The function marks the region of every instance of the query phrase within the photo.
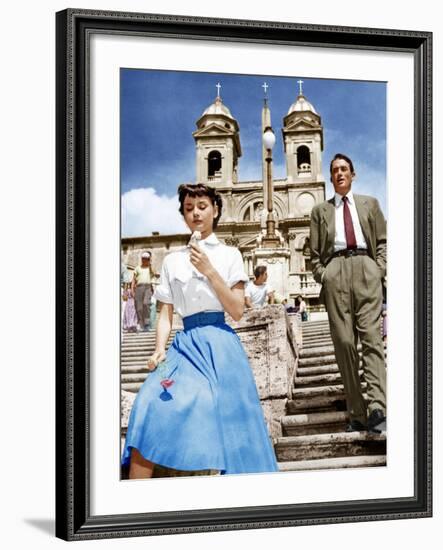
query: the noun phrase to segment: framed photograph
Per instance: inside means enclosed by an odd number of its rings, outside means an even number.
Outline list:
[[[56,536],[71,540],[425,517],[432,515],[431,379],[432,335],[431,194],[432,34],[420,31],[334,27],[288,23],[70,9],[57,13],[57,161]],[[354,320],[350,328],[360,401],[354,401],[342,352],[346,337],[337,318],[352,304]],[[331,233],[331,253],[321,251],[328,229],[327,210],[343,212],[343,228]],[[386,383],[374,378],[373,355],[378,355]],[[350,210],[333,200],[348,192]],[[247,305],[242,316],[234,306],[239,300]],[[338,313],[330,298],[337,287]],[[377,345],[367,337],[375,325]],[[349,214],[358,230],[349,234]],[[361,295],[365,316],[354,303]],[[377,273],[377,287],[372,287],[370,272]],[[368,314],[374,318],[370,329],[365,325]]]

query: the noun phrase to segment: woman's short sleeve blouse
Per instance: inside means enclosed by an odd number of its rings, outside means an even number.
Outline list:
[[[185,317],[203,311],[223,311],[223,307],[207,278],[192,266],[190,259],[190,247],[185,247],[169,254],[164,260],[161,271],[160,284],[156,287],[154,296],[159,301],[172,304],[179,315]],[[236,248],[221,244],[213,232],[209,237],[200,241],[199,245],[209,258],[212,264],[229,287],[231,288],[240,281],[245,282],[249,280],[244,270],[243,260],[240,251]]]

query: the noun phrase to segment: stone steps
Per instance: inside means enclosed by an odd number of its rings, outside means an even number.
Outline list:
[[[152,346],[155,346],[155,339],[151,340],[145,340],[140,342],[130,343],[124,342],[121,346],[122,351],[129,351],[127,352],[136,351],[143,351],[143,350],[152,348]],[[167,342],[172,342],[173,338],[169,338]]]
[[[336,364],[336,359],[333,353],[323,355],[319,354],[311,357],[299,357],[298,363],[299,367],[320,366],[325,365]]]
[[[139,354],[145,354],[151,352],[155,347],[155,342],[154,342],[138,347],[125,347],[121,346],[121,355],[124,359],[126,357],[128,358],[135,357]],[[170,345],[171,341],[168,341],[167,345]]]
[[[307,336],[303,335],[303,340],[304,344],[306,342],[310,344],[312,343],[327,342],[331,342],[332,340],[331,336],[330,335],[320,336]]]
[[[300,352],[297,371],[292,390],[292,399],[288,400],[286,408],[286,416],[281,417],[282,437],[277,439],[275,447],[280,471],[315,470],[346,468],[384,466],[386,462],[386,434],[374,435],[367,432],[345,432],[349,420],[345,397],[329,331],[329,323],[321,322],[302,323],[303,348]],[[367,387],[363,381],[362,385],[363,393]],[[361,345],[358,352],[361,358]],[[368,396],[363,394],[366,401]]]
[[[133,369],[146,368],[146,365],[148,357],[150,357],[150,354],[147,354],[146,358],[136,359],[129,361],[122,362],[122,369],[128,369],[127,373],[128,372],[135,370]]]
[[[322,332],[320,333],[312,333],[310,334],[302,333],[304,340],[308,341],[323,340],[327,340],[331,339],[331,334],[328,332]]]
[[[306,359],[315,357],[326,356],[330,356],[334,355],[334,350],[333,346],[319,346],[314,349],[308,348],[301,349],[299,355],[299,359]]]
[[[143,354],[133,358],[126,358],[121,360],[121,365],[126,367],[126,366],[130,367],[131,366],[138,366],[145,365],[147,360],[152,354],[154,350],[154,347],[151,352]]]
[[[287,415],[281,419],[283,432],[285,436],[305,435],[319,433],[324,433],[327,428],[328,433],[335,433],[345,430],[348,419],[348,414],[344,411],[329,411],[327,412],[316,412],[303,414]]]
[[[344,410],[346,409],[344,392],[341,392],[334,395],[310,397],[303,399],[298,398],[297,400],[289,399],[286,405],[286,409],[287,413],[294,414],[319,411],[332,410]]]
[[[299,367],[297,370],[297,377],[302,378],[306,376],[311,376],[323,374],[330,374],[339,372],[337,364],[333,364],[319,365],[315,365],[304,367]]]
[[[320,346],[313,348],[305,348],[301,350],[299,355],[300,359],[305,359],[312,358],[320,356],[329,356],[333,355],[335,359],[335,354],[333,345],[328,345],[326,346]],[[357,347],[358,352],[361,353],[361,346],[360,343]]]
[[[358,468],[380,466],[386,466],[386,454],[381,455],[370,455],[338,457],[298,461],[294,461],[278,462],[279,471],[284,472],[320,470],[351,468]]]
[[[142,382],[123,382],[121,386],[123,390],[133,393],[138,393],[139,390],[142,385]]]
[[[146,365],[149,357],[151,356],[155,349],[156,336],[154,331],[149,332],[133,333],[123,333],[122,337],[121,354],[121,389],[131,393],[137,393],[145,380],[149,372]],[[166,347],[170,346],[177,330],[172,330]]]
[[[319,355],[311,357],[303,358],[299,358],[297,372],[300,368],[305,369],[315,367],[328,367],[337,366],[335,355]],[[361,357],[362,357],[360,352],[359,355],[360,365],[362,365]]]
[[[323,340],[319,341],[308,342],[303,339],[302,343],[302,347],[299,349],[302,350],[310,349],[314,351],[317,348],[332,347],[333,345],[332,340],[328,341]]]
[[[367,432],[352,432],[350,433],[343,432],[339,433],[329,433],[295,436],[289,436],[278,438],[275,447],[278,462],[287,461],[295,461],[368,455],[378,455],[385,454],[386,450],[386,434],[370,434]]]
[[[121,371],[122,375],[126,374],[137,373],[142,373],[147,372],[146,363],[139,363],[141,364],[131,365],[126,365],[122,367]]]
[[[330,338],[331,336],[329,330],[330,329],[320,329],[322,330],[314,331],[310,331],[308,332],[302,329],[302,333],[305,338],[310,338],[312,339],[325,337],[323,338]]]
[[[293,388],[292,393],[292,399],[295,401],[306,399],[313,397],[318,397],[323,396],[325,397],[343,395],[343,384],[338,384],[336,385],[328,385],[309,387],[297,387]],[[365,390],[366,388],[366,384],[362,382],[362,389]]]
[[[149,331],[151,332],[129,333],[123,333],[123,339],[125,343],[135,343],[155,340],[157,334],[153,331]]]
[[[129,384],[140,383],[140,385],[144,382],[148,374],[147,368],[146,370],[145,368],[145,372],[129,373],[123,373],[121,377],[122,385],[123,385],[123,389],[126,389],[126,386],[129,382]]]
[[[131,368],[136,367],[140,368],[145,367],[149,357],[152,355],[152,351],[151,353],[146,354],[143,356],[140,355],[139,357],[133,359],[132,361],[127,359],[121,362],[121,366],[125,368]]]
[[[147,340],[137,343],[130,343],[124,342],[121,346],[121,350],[129,352],[134,351],[138,351],[155,347],[155,340]],[[167,340],[171,342],[171,339]]]
[[[322,327],[307,329],[303,327],[302,328],[302,332],[304,336],[323,335],[330,336],[330,334],[329,325],[326,327]]]
[[[316,329],[307,330],[304,328],[302,328],[302,332],[303,336],[308,338],[311,337],[317,337],[321,336],[330,337],[330,333],[329,326],[325,327],[324,327]]]
[[[155,348],[155,343],[153,343],[152,346],[144,348],[145,349],[135,350],[131,350],[133,349],[128,350],[123,349],[121,350],[121,354],[122,360],[127,361],[133,361],[138,358],[136,357],[146,356],[152,353]]]
[[[326,319],[325,321],[305,322],[302,323],[302,328],[303,332],[310,332],[324,330],[329,330],[329,323]]]
[[[297,376],[294,380],[294,385],[298,387],[308,387],[328,386],[333,385],[342,381],[340,373],[338,371],[338,366],[337,368],[337,372],[329,373],[312,374],[301,376],[300,375],[299,371],[297,371]],[[360,378],[362,375],[364,371],[360,370]]]

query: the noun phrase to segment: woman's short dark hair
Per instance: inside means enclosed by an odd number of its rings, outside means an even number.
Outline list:
[[[330,173],[332,176],[332,166],[334,161],[340,159],[346,161],[349,165],[352,174],[353,172],[354,174],[354,168],[352,160],[347,156],[341,153],[337,153],[333,158],[331,161],[330,166]]]
[[[256,279],[257,279],[267,271],[267,267],[265,266],[257,266],[254,270],[254,275]]]
[[[209,186],[205,184],[182,184],[178,188],[179,204],[180,202],[179,211],[184,216],[184,203],[186,196],[197,197],[207,196],[211,201],[213,205],[218,207],[218,213],[213,222],[213,229],[216,229],[217,225],[222,213],[222,207],[223,205],[221,195],[216,192],[215,188]]]

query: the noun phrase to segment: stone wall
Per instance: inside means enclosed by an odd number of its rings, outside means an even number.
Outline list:
[[[297,362],[297,336],[299,332],[299,323],[296,316],[289,316],[281,305],[268,305],[262,308],[247,309],[241,321],[235,322],[227,315],[227,322],[235,329],[241,340],[249,359],[270,433],[273,438],[282,437],[280,417],[285,414],[287,400],[291,398],[291,390]]]

